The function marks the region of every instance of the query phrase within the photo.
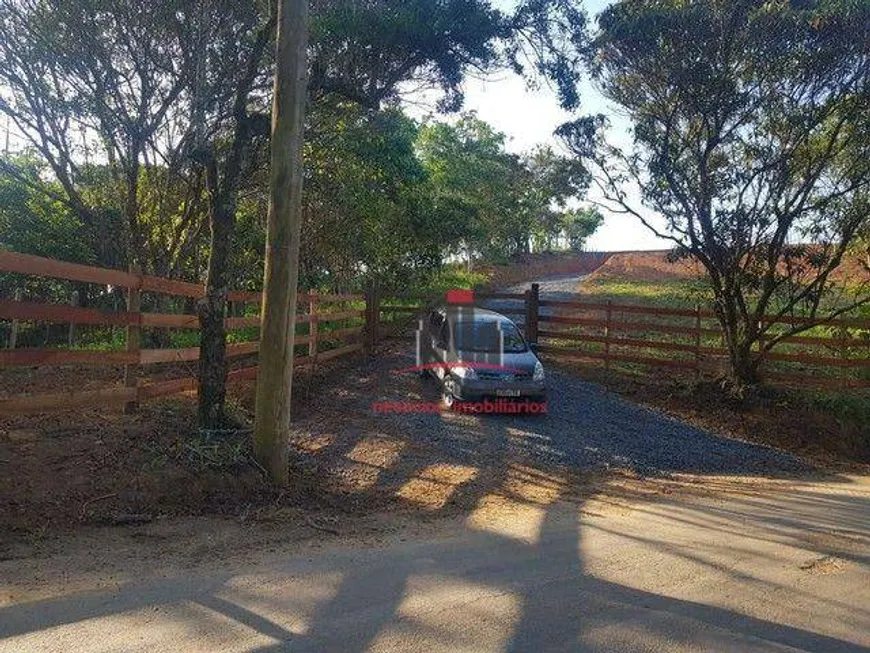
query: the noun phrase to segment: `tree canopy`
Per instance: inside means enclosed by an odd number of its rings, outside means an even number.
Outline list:
[[[822,320],[870,300],[868,288],[852,288],[852,294],[834,305],[829,277],[868,222],[870,83],[870,3],[834,0],[778,4],[752,0],[663,1],[628,0],[614,4],[602,13],[590,52],[590,64],[597,86],[631,119],[633,146],[627,153],[607,143],[602,135],[603,115],[565,124],[559,131],[577,155],[592,168],[602,195],[613,209],[634,214],[658,235],[671,241],[677,253],[695,258],[704,266],[715,296],[714,308],[725,332],[731,360],[731,377],[738,388],[755,381],[763,353],[807,325],[773,333],[763,315],[789,316],[798,313]],[[629,188],[638,187],[643,204],[665,218],[666,228],[661,230],[631,198]]]
[[[586,171],[576,160],[558,155],[549,147],[542,147],[520,156],[507,152],[504,136],[469,112],[454,123],[435,123],[423,126],[418,142],[421,157],[434,185],[435,205],[445,210],[446,244],[455,248],[450,253],[463,252],[469,262],[476,257],[492,260],[505,260],[514,255],[528,253],[534,243],[538,250],[550,249],[566,236],[564,218],[568,210],[568,202],[584,194],[589,180]],[[583,246],[575,239],[575,247]]]

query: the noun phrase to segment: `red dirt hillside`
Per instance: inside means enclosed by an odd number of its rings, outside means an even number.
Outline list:
[[[650,251],[617,252],[608,257],[589,277],[590,280],[649,281],[663,281],[689,279],[697,278],[702,274],[700,266],[696,262],[689,260],[684,260],[673,262],[667,260],[668,251],[664,250]]]
[[[654,282],[695,279],[703,276],[703,270],[698,262],[688,259],[670,262],[667,250],[648,251],[560,253],[545,253],[526,256],[507,266],[489,266],[481,269],[491,274],[490,286],[501,287],[550,276],[567,275],[589,275],[588,280],[608,280],[628,282]],[[831,276],[832,281],[839,284],[855,284],[870,281],[870,272],[863,256],[848,255],[841,265]]]

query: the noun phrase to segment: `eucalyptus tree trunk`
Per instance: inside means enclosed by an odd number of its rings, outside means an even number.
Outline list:
[[[234,224],[235,205],[229,206],[227,202],[218,200],[211,208],[210,222],[211,226],[210,249],[205,295],[198,305],[201,336],[199,378],[198,419],[200,427],[207,430],[220,429],[223,425],[227,374],[225,316],[228,290],[230,249]]]

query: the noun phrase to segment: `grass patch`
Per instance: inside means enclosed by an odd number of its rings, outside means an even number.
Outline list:
[[[702,280],[673,279],[653,282],[623,281],[608,278],[594,279],[581,283],[580,292],[600,300],[610,300],[619,303],[664,306],[676,308],[693,308],[697,305],[709,306],[713,299],[712,289]]]

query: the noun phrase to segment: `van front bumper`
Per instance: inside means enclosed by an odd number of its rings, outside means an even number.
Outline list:
[[[461,401],[473,401],[487,399],[499,399],[519,401],[525,400],[534,401],[546,401],[546,387],[545,382],[527,381],[506,383],[487,380],[467,379],[458,379],[454,379],[455,397]]]

